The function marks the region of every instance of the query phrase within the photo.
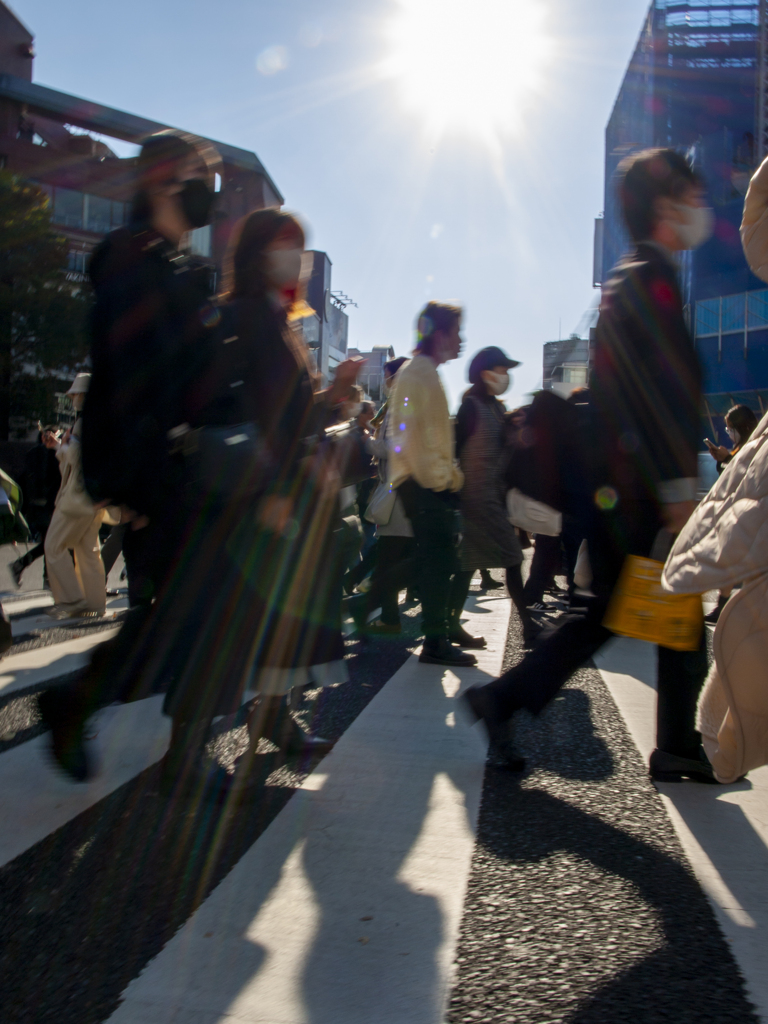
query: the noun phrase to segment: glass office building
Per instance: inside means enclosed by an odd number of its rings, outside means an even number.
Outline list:
[[[760,83],[766,80],[766,0],[653,0],[606,129],[605,206],[602,230],[602,281],[629,245],[616,197],[616,170],[624,156],[651,146],[669,146],[686,153],[704,178],[716,219],[714,235],[700,250],[680,256],[681,276],[692,329],[704,369],[707,410],[711,430],[724,440],[722,414],[736,401],[749,405],[759,414],[768,409],[768,289],[749,270],[742,251],[739,232],[744,197],[752,172],[766,154],[766,95]]]

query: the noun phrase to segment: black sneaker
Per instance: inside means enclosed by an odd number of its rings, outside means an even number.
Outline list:
[[[458,650],[449,643],[447,639],[441,639],[438,643],[424,644],[418,660],[422,663],[447,665],[453,667],[470,667],[476,664],[475,656]]]

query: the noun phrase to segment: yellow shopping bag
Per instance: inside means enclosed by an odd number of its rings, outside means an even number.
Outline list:
[[[660,586],[664,562],[637,556],[627,556],[617,585],[612,594],[602,625],[618,635],[646,640],[674,650],[697,650],[703,626],[703,609],[700,595],[678,595],[665,592]]]

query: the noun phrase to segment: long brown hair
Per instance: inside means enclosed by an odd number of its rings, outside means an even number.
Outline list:
[[[230,242],[224,263],[223,288],[219,298],[226,302],[248,298],[262,299],[269,289],[266,267],[266,249],[283,232],[292,233],[302,249],[305,244],[305,231],[299,220],[293,214],[271,207],[255,211],[245,216],[237,226]],[[306,368],[316,392],[320,386],[320,376],[309,351],[295,325],[288,322],[282,331],[284,340],[299,365]],[[286,311],[288,321],[303,302],[303,286],[301,282],[294,295],[292,305]]]
[[[283,232],[293,233],[302,249],[305,244],[305,232],[299,220],[292,214],[275,207],[253,211],[242,219],[235,229],[224,262],[222,297],[230,299],[259,296],[264,295],[268,289],[266,269],[266,249]]]

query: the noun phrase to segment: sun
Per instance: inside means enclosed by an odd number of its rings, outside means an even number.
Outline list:
[[[434,135],[455,129],[492,140],[519,127],[524,106],[542,86],[543,72],[552,45],[545,28],[545,9],[541,0],[397,0],[398,11],[388,28],[392,47],[386,70],[397,79],[405,106],[422,116]]]

